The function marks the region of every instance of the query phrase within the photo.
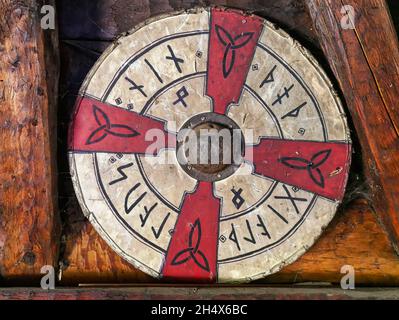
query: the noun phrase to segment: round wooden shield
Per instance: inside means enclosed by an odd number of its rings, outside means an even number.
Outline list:
[[[253,280],[276,272],[302,255],[316,240],[333,217],[344,193],[350,163],[351,143],[344,112],[329,80],[313,57],[299,44],[284,32],[259,17],[228,9],[208,8],[170,14],[151,19],[115,41],[94,66],[81,88],[70,132],[70,167],[76,193],[84,213],[113,250],[136,267],[155,277],[196,282],[241,282]],[[212,134],[209,140],[202,140],[204,132]],[[206,155],[219,155],[210,161]],[[196,140],[197,146],[187,143]]]

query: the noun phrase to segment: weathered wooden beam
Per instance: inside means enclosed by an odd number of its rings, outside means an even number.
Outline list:
[[[45,265],[56,265],[59,233],[57,210],[56,181],[56,121],[56,111],[58,76],[58,47],[56,30],[42,30],[40,23],[40,9],[43,3],[35,0],[0,0],[0,164],[0,277],[4,279],[33,280],[40,276],[40,268]]]
[[[356,288],[356,290],[342,290],[341,288],[327,287],[269,287],[259,286],[233,287],[229,286],[225,287],[188,287],[148,286],[146,287],[123,287],[117,288],[113,287],[83,288],[61,288],[48,291],[36,288],[18,288],[0,289],[0,300],[166,300],[170,301],[175,300],[356,300],[399,300],[399,291],[395,288]],[[154,302],[154,307],[158,304]]]
[[[364,172],[368,180],[372,197],[372,206],[389,235],[395,249],[399,254],[399,115],[397,102],[399,101],[399,53],[397,37],[393,27],[387,6],[384,0],[348,0],[344,1],[326,0],[311,0],[307,2],[322,48],[339,83],[346,100],[362,149]],[[341,11],[344,4],[352,6],[355,10],[354,29],[344,29],[341,25],[341,21],[347,22]]]

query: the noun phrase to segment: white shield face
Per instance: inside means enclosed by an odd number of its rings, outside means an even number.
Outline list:
[[[158,17],[137,27],[126,36],[119,38],[102,56],[88,75],[80,91],[70,132],[70,167],[76,193],[84,213],[113,250],[138,268],[156,277],[179,281],[206,282],[241,282],[253,280],[276,272],[302,255],[316,240],[333,217],[344,193],[350,164],[351,144],[346,119],[339,100],[325,74],[310,54],[285,33],[261,18],[226,9],[200,9]]]

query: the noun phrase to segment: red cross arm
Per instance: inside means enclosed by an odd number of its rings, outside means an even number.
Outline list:
[[[247,161],[252,162],[254,167],[254,173],[309,191],[332,200],[342,200],[344,194],[346,182],[348,177],[351,152],[351,144],[347,143],[331,142],[321,142],[290,140],[272,139],[264,138],[257,146],[247,148],[245,157]]]
[[[211,182],[199,182],[198,186],[195,192],[191,194],[187,194],[184,199],[183,206],[178,218],[167,253],[162,273],[165,279],[211,283],[216,281],[217,273],[216,265],[217,259],[217,249],[219,221],[220,200],[213,195],[213,187]]]
[[[226,11],[219,8],[214,8],[211,12],[211,18],[210,37],[208,53],[207,95],[213,99],[213,112],[225,114],[229,104],[238,102],[253,58],[257,43],[263,27],[263,23],[261,19],[255,16],[243,15],[242,12],[230,10]]]
[[[175,135],[165,132],[164,123],[140,114],[111,105],[89,97],[82,97],[78,99],[73,121],[70,128],[69,143],[69,150],[77,152],[98,152],[152,154],[154,155],[163,148],[169,147],[174,148],[176,144]]]
[[[216,267],[220,202],[213,194],[212,183],[201,181],[193,194],[186,195],[167,253],[162,273],[166,279],[176,279],[199,282],[215,282],[217,277],[217,271]],[[207,86],[206,93],[213,99],[213,111],[224,115],[229,104],[238,102],[255,51],[256,45],[262,29],[262,20],[251,16],[246,16],[239,12],[225,11],[215,8],[211,12],[210,41],[208,51],[208,65]]]

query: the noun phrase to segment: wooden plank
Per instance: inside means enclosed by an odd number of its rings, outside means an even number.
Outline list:
[[[41,267],[45,265],[55,265],[57,261],[58,239],[59,234],[57,208],[55,151],[56,135],[55,119],[58,79],[58,54],[57,35],[55,31],[43,31],[40,26],[39,9],[43,3],[33,0],[0,0],[0,36],[1,40],[0,71],[0,190],[0,276],[6,279],[31,280],[39,277]]]
[[[399,96],[399,46],[396,31],[391,18],[388,7],[385,0],[361,1],[356,1],[352,0],[344,3],[350,5],[356,8],[355,25],[356,36],[366,61],[369,67],[389,118],[391,120],[393,129],[398,133],[399,131],[399,113],[397,109],[397,100]]]
[[[157,286],[153,287],[131,287],[109,288],[59,288],[48,291],[37,288],[16,288],[0,289],[0,300],[166,300],[170,301],[175,300],[356,300],[399,300],[399,291],[395,288],[356,288],[356,290],[343,290],[339,288],[321,287],[310,288],[304,287],[268,287],[258,286],[236,287],[180,287]]]
[[[399,254],[399,187],[397,183],[399,176],[399,114],[397,110],[397,102],[399,98],[399,54],[397,38],[384,0],[353,0],[345,1],[346,5],[352,5],[356,12],[354,29],[343,29],[340,23],[342,18],[341,9],[344,3],[340,1],[331,1],[312,0],[307,3],[324,52],[339,83],[344,95],[362,147],[364,173],[368,179],[372,197],[372,205],[388,233],[395,249]]]

